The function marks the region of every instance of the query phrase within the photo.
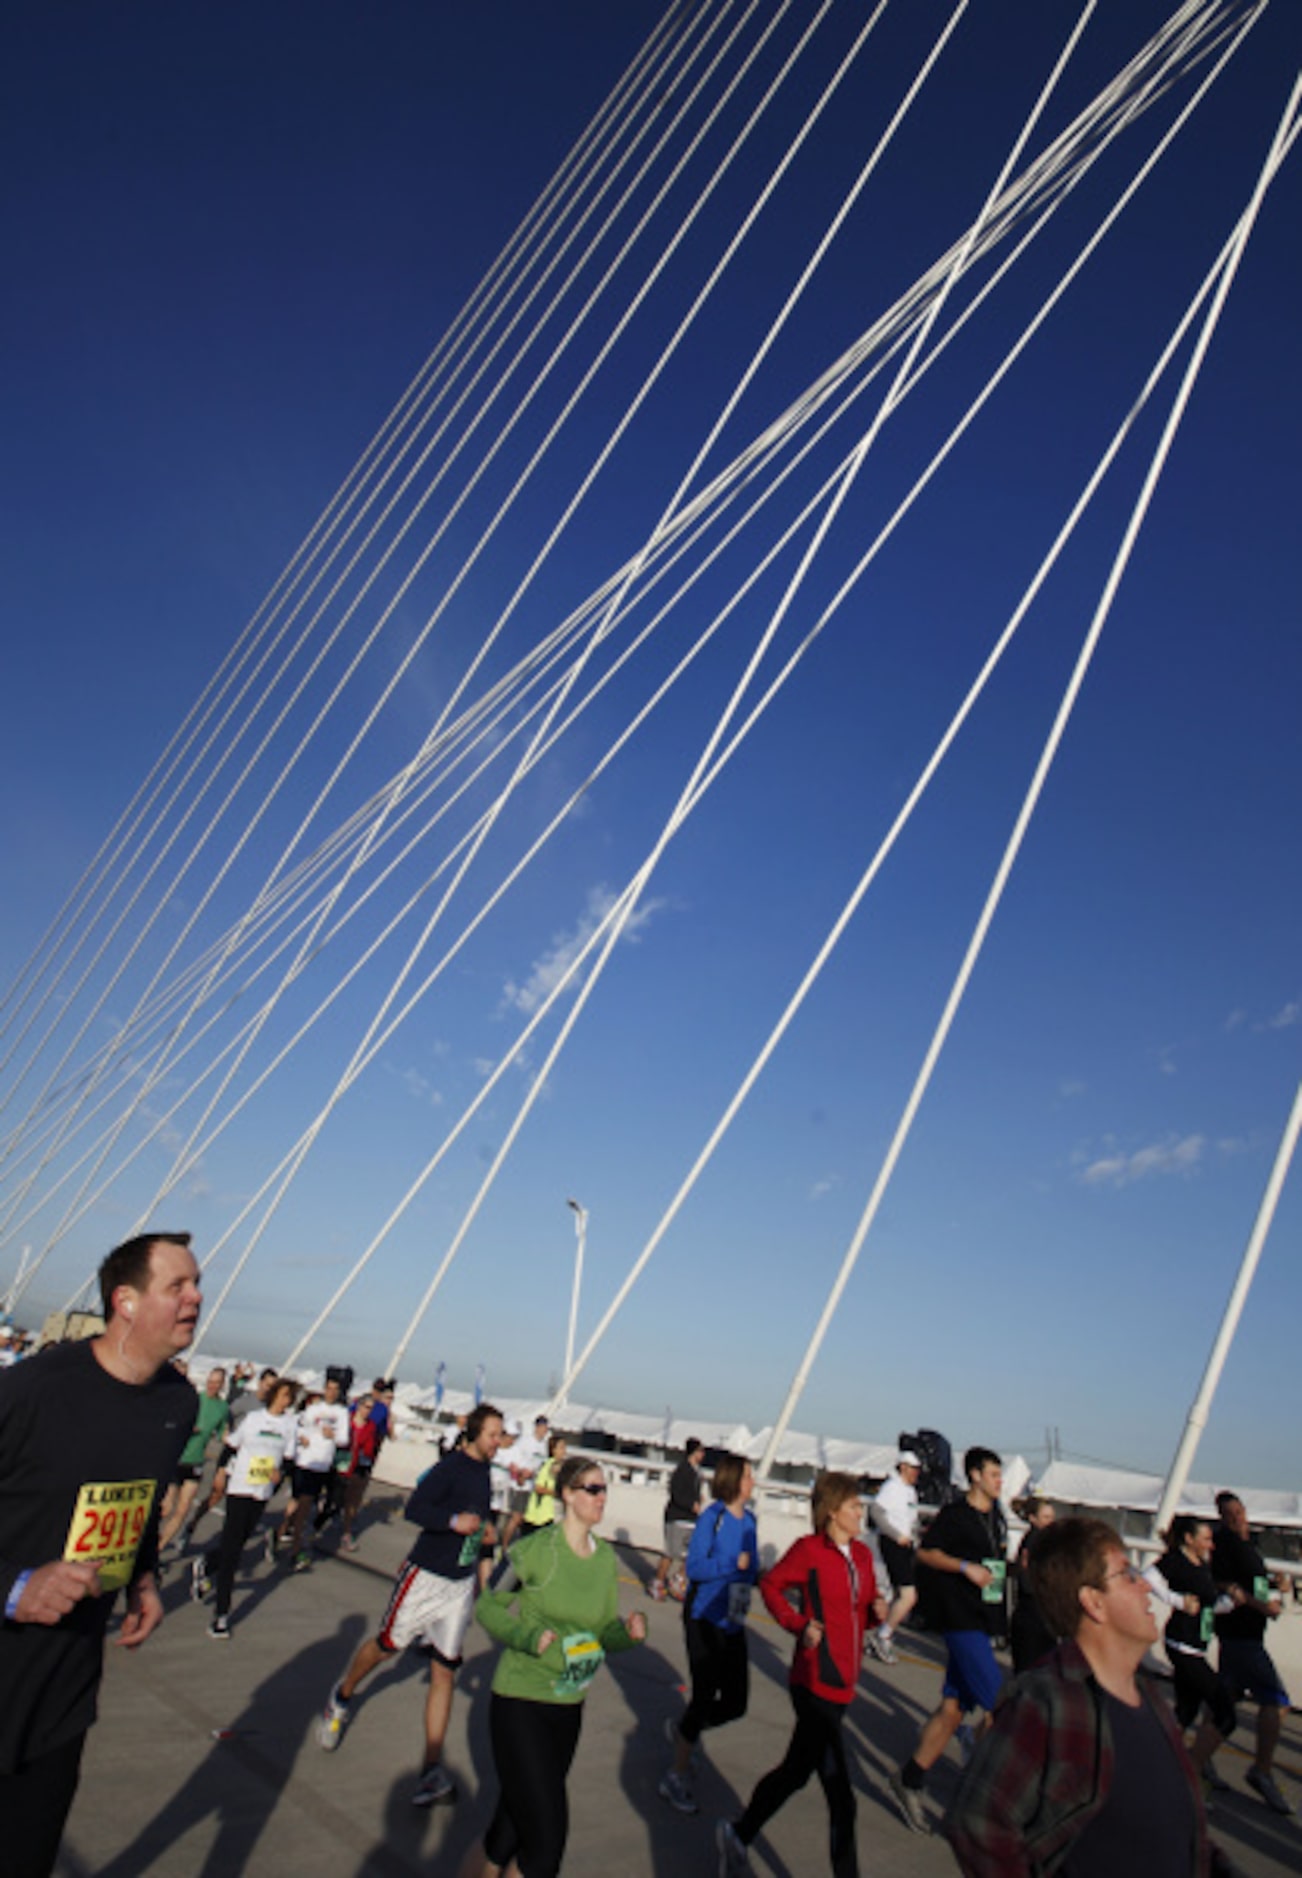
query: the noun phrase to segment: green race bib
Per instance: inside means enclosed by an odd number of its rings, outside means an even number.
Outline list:
[[[1252,1594],[1253,1598],[1263,1603],[1268,1603],[1271,1599],[1273,1594],[1270,1579],[1263,1575],[1254,1576]]]
[[[480,1556],[481,1548],[481,1528],[464,1536],[458,1556],[458,1564],[462,1566],[474,1564]]]
[[[553,1685],[554,1693],[561,1699],[576,1700],[581,1698],[604,1660],[605,1652],[595,1636],[585,1630],[564,1636],[560,1644],[564,1661],[564,1669]]]
[[[985,1603],[1000,1604],[1003,1600],[1007,1568],[1007,1560],[1003,1559],[988,1558],[981,1561],[984,1568],[992,1574],[991,1581],[982,1588],[982,1598]]]
[[[1204,1646],[1210,1643],[1214,1630],[1214,1617],[1212,1608],[1208,1606],[1203,1608],[1200,1615],[1200,1640]]]

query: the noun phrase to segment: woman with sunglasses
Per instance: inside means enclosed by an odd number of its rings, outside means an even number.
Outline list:
[[[504,1645],[491,1686],[490,1735],[501,1794],[484,1842],[486,1878],[505,1872],[512,1878],[551,1878],[560,1871],[568,1830],[567,1775],[578,1742],[585,1694],[605,1656],[645,1640],[645,1615],[619,1616],[616,1560],[612,1548],[594,1532],[605,1511],[607,1484],[599,1465],[575,1455],[561,1465],[554,1489],[563,1514],[555,1524],[515,1543],[479,1599],[475,1611],[485,1630]]]

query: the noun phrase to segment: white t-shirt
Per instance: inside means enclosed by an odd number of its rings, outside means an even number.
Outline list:
[[[342,1403],[330,1404],[322,1400],[302,1412],[298,1418],[296,1462],[301,1469],[313,1472],[327,1472],[334,1462],[336,1448],[347,1448],[350,1440],[350,1422],[348,1410]]]
[[[912,1542],[916,1535],[918,1504],[916,1488],[907,1484],[897,1471],[884,1482],[873,1502],[873,1524],[888,1537]]]
[[[531,1483],[537,1469],[547,1457],[546,1441],[540,1442],[531,1433],[518,1438],[509,1451],[509,1462],[514,1478],[514,1484],[521,1486]]]
[[[234,1497],[247,1497],[265,1501],[271,1497],[277,1475],[293,1456],[296,1432],[296,1418],[288,1413],[275,1417],[262,1407],[249,1412],[227,1436],[227,1446],[234,1452],[227,1491]]]

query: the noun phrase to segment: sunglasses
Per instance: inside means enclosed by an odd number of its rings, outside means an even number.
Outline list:
[[[577,1486],[576,1491],[582,1492],[592,1496],[607,1494],[608,1488],[607,1482],[599,1483],[583,1483]]]

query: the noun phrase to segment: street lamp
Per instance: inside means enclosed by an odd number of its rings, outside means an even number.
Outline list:
[[[575,1268],[562,1385],[562,1389],[567,1395],[569,1378],[573,1363],[579,1299],[584,1255],[588,1215],[586,1210],[577,1200],[570,1198],[566,1203],[575,1213],[576,1243]]]

